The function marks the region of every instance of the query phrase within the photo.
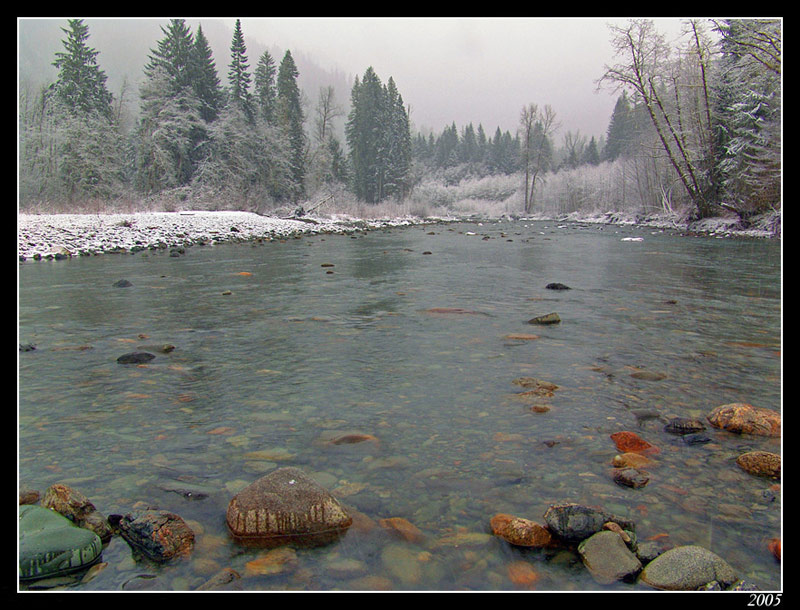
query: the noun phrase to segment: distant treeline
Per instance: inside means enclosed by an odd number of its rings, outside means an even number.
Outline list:
[[[781,21],[769,19],[686,20],[685,35],[669,44],[649,20],[633,20],[609,30],[618,62],[599,75],[598,84],[620,92],[605,136],[597,139],[568,131],[562,134],[553,108],[525,105],[516,132],[485,132],[483,125],[448,126],[438,134],[411,133],[408,111],[392,77],[384,83],[370,66],[353,84],[346,116],[331,87],[320,89],[310,117],[306,115],[290,50],[278,63],[266,50],[251,69],[240,21],[236,21],[224,85],[201,25],[193,33],[183,19],[171,19],[150,54],[138,96],[124,87],[116,98],[109,92],[84,20],[69,19],[64,29],[63,51],[55,54],[56,81],[36,91],[19,89],[19,207],[68,211],[88,208],[194,206],[263,210],[300,203],[335,191],[369,204],[405,200],[418,186],[436,181],[446,186],[496,176],[518,176],[520,211],[531,212],[545,207],[569,211],[595,205],[601,196],[605,205],[681,208],[694,218],[713,216],[725,208],[746,217],[781,206]],[[345,143],[337,138],[333,122],[345,118]],[[136,121],[123,121],[129,104],[139,104]]]

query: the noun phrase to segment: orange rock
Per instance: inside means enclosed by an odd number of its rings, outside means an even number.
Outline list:
[[[630,467],[635,468],[639,468],[651,466],[654,463],[644,455],[632,452],[627,452],[620,455],[616,455],[612,460],[612,465],[616,468],[626,468]]]
[[[544,547],[549,545],[552,540],[552,535],[548,528],[530,520],[506,514],[497,514],[490,520],[490,524],[493,534],[504,539],[511,544],[518,546],[533,547]]]
[[[768,548],[778,561],[781,561],[781,538],[773,538],[768,541]]]
[[[263,575],[276,574],[297,566],[297,555],[296,550],[290,547],[282,547],[268,552],[262,556],[245,564],[246,575]]]
[[[530,564],[524,561],[516,561],[508,565],[507,570],[509,578],[516,587],[528,589],[533,589],[535,584],[539,579],[539,575]]]
[[[660,453],[659,449],[632,432],[626,431],[621,431],[611,435],[611,438],[614,442],[618,450],[627,453],[629,452],[648,455],[654,455]]]
[[[399,535],[407,541],[415,543],[421,542],[424,538],[423,533],[414,525],[404,518],[396,517],[381,519],[378,522],[381,527],[391,531]]]

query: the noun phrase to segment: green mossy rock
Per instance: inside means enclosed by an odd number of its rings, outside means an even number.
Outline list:
[[[91,531],[76,526],[68,519],[52,510],[36,505],[20,505],[19,510],[19,577],[21,581],[29,581],[66,574],[87,568],[99,560],[102,552],[102,543],[99,537]]]

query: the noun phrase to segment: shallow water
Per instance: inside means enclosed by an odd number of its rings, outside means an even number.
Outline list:
[[[781,492],[768,489],[774,482],[743,473],[733,460],[749,448],[781,453],[780,439],[740,436],[709,428],[710,444],[690,445],[663,431],[664,417],[703,417],[716,406],[736,401],[781,410],[781,262],[779,241],[680,236],[651,230],[571,224],[508,223],[448,224],[270,242],[189,248],[179,259],[158,252],[24,263],[19,265],[19,343],[35,343],[37,350],[19,354],[19,475],[22,482],[41,491],[60,481],[86,494],[103,514],[128,513],[138,501],[180,514],[197,533],[191,557],[161,566],[134,557],[126,542],[115,536],[102,555],[109,566],[78,590],[194,589],[224,566],[240,572],[244,590],[313,590],[391,588],[398,590],[514,590],[509,567],[523,560],[539,575],[532,587],[541,591],[638,590],[641,584],[596,585],[573,550],[520,550],[489,534],[489,519],[501,511],[539,521],[550,504],[565,501],[593,504],[635,520],[639,540],[666,533],[674,544],[700,544],[726,559],[741,576],[764,590],[781,589],[781,569],[765,542],[781,535]],[[289,465],[304,469],[352,509],[372,519],[404,517],[425,533],[423,542],[405,542],[379,527],[354,529],[326,548],[298,549],[296,559],[277,574],[255,575],[246,564],[265,552],[236,546],[225,530],[225,507],[235,492],[272,469]],[[661,449],[646,486],[635,490],[616,485],[609,474],[616,450],[609,434],[630,429]],[[525,375],[558,384],[553,396],[537,400],[548,411],[535,413],[512,381]],[[176,347],[142,367],[118,365],[117,356],[165,344]],[[373,435],[378,442],[333,445],[326,441],[351,431]],[[556,311],[563,321],[554,326],[532,326],[527,319]],[[667,376],[658,382],[631,377],[640,368]],[[507,338],[512,333],[536,333],[535,341]],[[564,282],[571,290],[546,290],[549,282]],[[111,287],[121,277],[134,283],[128,288]],[[454,313],[429,313],[430,308],[459,308]]]

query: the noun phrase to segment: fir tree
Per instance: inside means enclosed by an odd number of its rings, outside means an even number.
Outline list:
[[[268,51],[264,51],[258,62],[254,75],[254,91],[257,104],[262,118],[269,124],[274,124],[275,120],[276,90],[276,67],[273,59]]]
[[[164,38],[157,42],[157,47],[152,50],[144,70],[146,76],[152,79],[158,72],[158,78],[164,77],[174,93],[191,84],[196,75],[193,71],[193,38],[190,30],[183,19],[171,19],[167,28],[161,27]]]
[[[382,137],[385,101],[385,92],[379,78],[372,67],[368,67],[361,80],[356,77],[351,93],[351,108],[346,126],[346,137],[350,152],[351,177],[353,190],[357,197],[369,203],[376,203],[382,199],[384,174],[383,159],[383,141]]]
[[[190,56],[191,66],[190,72],[193,86],[196,94],[202,103],[202,108],[201,112],[204,120],[210,123],[216,119],[223,103],[224,97],[212,52],[207,39],[202,31],[202,27],[198,26]]]
[[[287,138],[289,143],[290,155],[289,163],[294,183],[293,190],[296,199],[304,194],[306,139],[304,128],[305,119],[301,103],[301,97],[299,88],[297,84],[298,71],[290,51],[287,50],[278,70],[276,85],[276,96],[277,122]]]
[[[630,149],[633,137],[634,126],[631,105],[624,90],[616,102],[609,124],[607,131],[606,142],[603,155],[604,160],[613,161],[618,157],[627,153]]]
[[[231,60],[228,73],[229,87],[229,103],[236,105],[252,118],[252,108],[249,90],[251,79],[247,55],[247,51],[241,27],[241,21],[237,19],[230,49],[231,53]]]
[[[52,65],[59,70],[57,79],[51,88],[56,99],[67,107],[85,113],[95,112],[110,119],[112,115],[112,96],[106,88],[106,75],[97,64],[98,51],[87,46],[86,42],[89,36],[88,27],[81,19],[68,19],[69,29],[61,28],[68,38],[62,42],[66,52],[56,53],[56,58]]]

